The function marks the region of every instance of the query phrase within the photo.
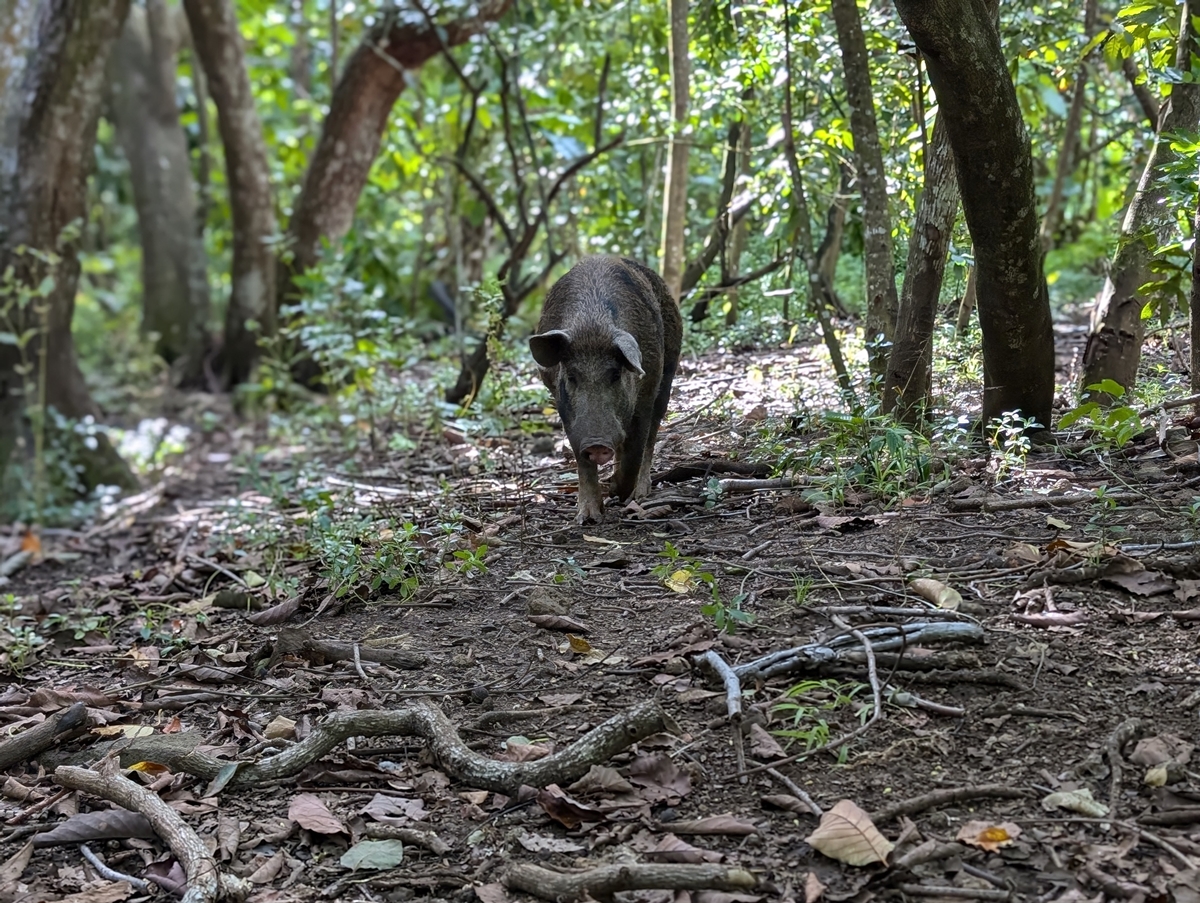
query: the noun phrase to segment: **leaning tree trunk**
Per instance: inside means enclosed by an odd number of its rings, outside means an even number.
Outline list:
[[[87,177],[91,168],[107,59],[129,9],[129,0],[42,0],[37,6],[34,30],[4,49],[27,56],[21,72],[6,64],[0,67],[14,76],[0,103],[4,115],[0,151],[0,274],[11,268],[12,281],[0,296],[4,332],[19,336],[32,329],[34,338],[22,347],[0,342],[0,391],[8,417],[0,427],[0,469],[5,467],[23,429],[19,415],[22,407],[32,416],[35,448],[50,426],[48,407],[71,419],[100,416],[78,365],[71,329],[79,273],[78,236],[67,227],[87,217]],[[76,441],[69,446],[85,488],[103,484],[134,488],[135,477],[101,433],[92,449]],[[29,292],[36,296],[24,306],[17,299]]]
[[[1192,281],[1189,300],[1190,304],[1190,387],[1193,395],[1200,395],[1200,242],[1193,244],[1193,262]],[[1198,198],[1193,220],[1193,235],[1200,236],[1200,198]],[[1193,405],[1193,413],[1200,416],[1200,400]]]
[[[1165,180],[1167,171],[1178,162],[1180,155],[1171,147],[1176,133],[1194,133],[1200,120],[1200,84],[1176,83],[1161,115],[1159,131],[1135,193],[1124,218],[1118,248],[1093,313],[1091,330],[1084,354],[1083,389],[1110,379],[1128,391],[1135,385],[1145,331],[1141,312],[1147,300],[1138,290],[1150,280],[1150,266],[1154,252],[1177,231],[1176,212],[1167,203]],[[1195,36],[1190,17],[1200,11],[1200,0],[1189,0],[1183,5],[1176,62],[1181,71],[1189,71],[1191,50]],[[1095,393],[1095,400],[1106,403],[1116,400],[1110,393]]]
[[[940,115],[935,122],[924,173],[924,183],[911,235],[894,341],[888,366],[882,403],[885,411],[894,412],[901,421],[915,426],[930,400],[933,334],[948,250],[959,199],[952,150]]]
[[[272,335],[275,328],[275,256],[273,248],[276,226],[265,143],[248,76],[233,0],[183,0],[195,50],[204,70],[207,85],[218,111],[218,125],[224,148],[233,226],[231,293],[225,319],[225,335],[218,361],[222,382],[227,388],[249,380],[258,359],[258,337]]]
[[[687,206],[688,145],[685,133],[687,123],[690,68],[688,28],[688,0],[667,0],[670,26],[669,56],[672,103],[672,123],[668,150],[663,205],[661,253],[661,274],[673,298],[681,300],[684,263],[684,246]]]
[[[187,387],[204,386],[204,359],[211,345],[208,329],[210,303],[202,235],[196,229],[197,199],[186,136],[181,126],[176,99],[176,45],[164,0],[146,0],[146,6],[133,6],[112,58],[112,98],[117,136],[129,163],[142,250],[143,298],[142,331],[157,334],[156,352],[172,365],[176,384]]]
[[[1040,235],[1043,252],[1049,252],[1054,246],[1055,235],[1061,222],[1064,203],[1064,192],[1066,180],[1075,170],[1078,157],[1078,149],[1089,74],[1089,64],[1086,58],[1081,60],[1073,87],[1050,195],[1042,221]],[[1097,14],[1098,0],[1086,0],[1084,16],[1084,36],[1090,40],[1095,29]]]
[[[389,17],[369,32],[347,62],[335,88],[321,132],[287,228],[286,241],[291,260],[280,258],[277,280],[277,309],[298,300],[297,277],[317,263],[323,239],[337,241],[350,230],[358,200],[378,152],[394,103],[411,80],[411,73],[447,47],[463,44],[507,11],[513,0],[485,0],[472,16],[442,25]],[[302,360],[294,375],[304,383],[312,382],[319,372],[310,360]]]
[[[896,8],[925,60],[953,152],[964,214],[976,253],[978,308],[983,337],[984,379],[982,414],[984,423],[1013,410],[1047,428],[1050,424],[1054,387],[1054,346],[1047,287],[1043,272],[1029,141],[992,15],[985,0],[895,0]]]
[[[886,179],[875,114],[867,49],[856,0],[832,0],[831,7],[842,57],[846,93],[863,207],[864,245],[867,297],[865,328],[871,372],[877,375],[884,373],[887,362],[887,345],[892,339],[898,305]]]

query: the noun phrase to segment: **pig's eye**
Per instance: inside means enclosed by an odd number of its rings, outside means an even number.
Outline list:
[[[608,377],[610,384],[614,385],[620,381],[621,373],[620,368],[613,368],[608,371]]]
[[[566,382],[569,388],[576,388],[578,382],[577,377],[573,374],[568,373],[566,376]]]

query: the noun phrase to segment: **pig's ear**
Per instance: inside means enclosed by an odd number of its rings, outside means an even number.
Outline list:
[[[639,346],[636,339],[629,333],[624,331],[618,331],[614,338],[614,343],[624,359],[625,366],[634,371],[641,377],[645,375],[641,365],[641,355]]]
[[[544,333],[530,336],[529,345],[533,357],[539,366],[548,369],[560,364],[568,355],[571,339],[569,334],[561,330],[552,330]]]

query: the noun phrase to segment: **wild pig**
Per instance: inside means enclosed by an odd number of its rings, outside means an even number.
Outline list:
[[[617,458],[612,491],[623,501],[648,495],[655,438],[666,409],[681,349],[682,327],[680,312],[665,283],[655,272],[632,260],[611,255],[585,258],[554,284],[547,294],[537,333],[529,339],[530,350],[553,397],[578,464],[579,488],[578,523],[605,519],[597,468]]]

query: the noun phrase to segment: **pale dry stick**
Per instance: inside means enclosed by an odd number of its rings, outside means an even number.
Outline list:
[[[904,800],[899,800],[869,814],[874,824],[881,825],[900,816],[911,816],[944,805],[958,804],[979,799],[1017,799],[1029,796],[1028,791],[1006,784],[986,784],[966,787],[941,789]]]
[[[186,557],[190,562],[210,569],[216,572],[224,575],[233,580],[236,584],[244,589],[249,589],[244,579],[221,565],[210,560],[189,553]]]
[[[958,499],[948,499],[946,503],[947,509],[952,512],[969,511],[985,511],[989,512],[1022,510],[1032,508],[1063,507],[1099,501],[1099,497],[1093,492],[1063,494],[1058,496],[1027,496],[1014,498],[987,496]],[[1114,492],[1106,494],[1103,498],[1117,502],[1141,502],[1147,500],[1144,493],[1134,492]]]
[[[353,663],[356,671],[360,677],[365,682],[369,681],[368,677],[363,668],[360,653],[360,644],[356,642],[353,645]]]
[[[732,478],[718,480],[718,491],[722,493],[743,492],[752,492],[762,490],[776,490],[793,488],[803,486],[807,484],[806,478],[799,476],[784,477],[761,479]]]
[[[871,643],[863,632],[852,627],[838,616],[832,618],[833,623],[841,629],[846,630],[861,643],[866,657],[869,684],[872,690],[873,702],[873,713],[866,725],[872,724],[882,716],[882,690],[878,676],[875,655]]]
[[[1150,416],[1157,413],[1188,406],[1200,401],[1200,394],[1194,394],[1185,397],[1165,402],[1149,407],[1143,409],[1138,412],[1140,417]]]
[[[758,888],[758,879],[749,870],[713,864],[648,864],[630,863],[604,866],[580,872],[559,872],[529,864],[516,864],[502,879],[506,887],[527,892],[548,900],[577,900],[589,895],[600,900],[611,899],[613,894],[624,891],[657,889],[676,890],[706,890],[740,892],[749,892]]]
[[[147,893],[150,889],[149,883],[137,877],[116,870],[110,867],[102,860],[85,844],[80,844],[79,848],[83,858],[89,862],[100,876],[109,881],[116,882],[125,882],[140,893]]]
[[[819,818],[823,816],[824,812],[818,804],[812,799],[810,795],[791,780],[773,767],[767,767],[764,772],[783,785],[785,789],[804,804],[812,814]]]
[[[1122,762],[1123,758],[1122,750],[1131,741],[1137,737],[1141,730],[1141,721],[1135,717],[1122,721],[1106,740],[1105,749],[1110,769],[1110,779],[1109,802],[1111,811],[1115,812],[1119,804],[1123,774]]]
[[[714,650],[710,649],[699,658],[699,662],[721,679],[725,689],[726,697],[727,715],[734,729],[734,745],[737,771],[740,776],[745,770],[745,756],[744,733],[742,727],[742,689],[740,681],[729,664]],[[748,779],[743,777],[738,780],[745,785]]]
[[[183,867],[187,878],[188,888],[181,903],[214,903],[219,900],[245,901],[252,889],[252,884],[239,877],[222,872],[202,841],[177,812],[158,796],[146,788],[124,778],[116,769],[116,763],[111,759],[104,759],[99,766],[108,772],[103,773],[75,766],[61,766],[54,772],[54,780],[62,786],[83,791],[113,802],[146,818],[159,836],[166,842]]]
[[[926,897],[943,897],[966,900],[997,901],[1009,901],[1014,899],[1011,892],[1006,890],[979,888],[966,888],[954,886],[938,886],[907,883],[899,885],[898,889],[902,892],[917,898]]]
[[[923,709],[932,713],[948,717],[962,717],[966,714],[963,708],[933,702],[907,690],[903,690],[889,685],[884,685],[883,689],[888,695],[888,701],[899,706]]]
[[[893,863],[893,870],[912,869],[919,865],[950,858],[963,856],[970,850],[966,845],[956,842],[945,842],[931,839],[922,843],[895,859]]]
[[[751,560],[760,553],[774,544],[777,540],[767,540],[751,548],[741,555],[742,560],[747,561]]]

